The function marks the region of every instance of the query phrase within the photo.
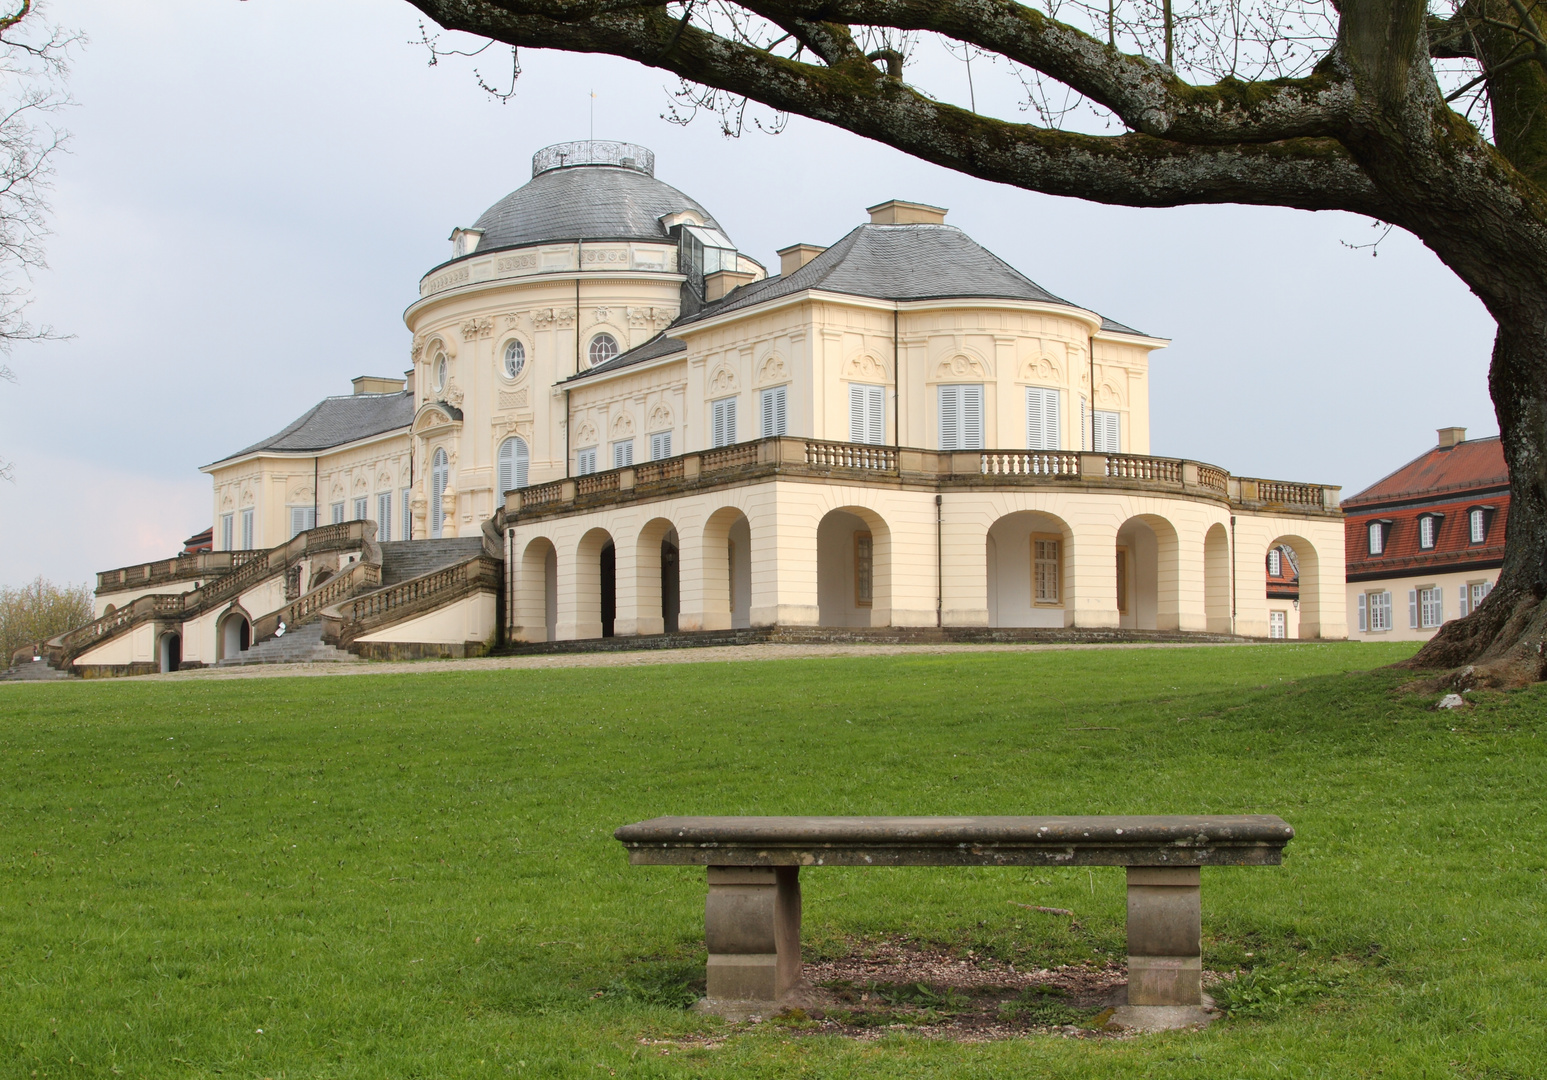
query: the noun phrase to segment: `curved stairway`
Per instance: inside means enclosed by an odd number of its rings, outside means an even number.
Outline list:
[[[220,660],[216,666],[223,667],[257,664],[303,663],[361,663],[356,656],[322,642],[323,628],[320,622],[312,622],[278,637],[267,639],[233,657]]]

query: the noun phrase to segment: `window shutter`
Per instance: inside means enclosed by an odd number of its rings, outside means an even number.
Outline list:
[[[1082,450],[1094,447],[1089,445],[1088,440],[1091,434],[1090,422],[1087,413],[1087,400],[1082,396],[1080,400],[1080,434],[1079,445]]]
[[[1409,590],[1409,597],[1410,621],[1410,628],[1416,629],[1419,625],[1417,590]]]
[[[1044,426],[1044,413],[1042,400],[1043,392],[1040,388],[1028,387],[1026,391],[1026,445],[1029,450],[1039,450],[1044,448],[1045,439]]]
[[[1366,594],[1360,593],[1357,598],[1358,618],[1358,630],[1361,632],[1367,632],[1367,606]]]
[[[392,539],[391,503],[392,497],[390,492],[378,493],[378,510],[377,514],[378,530],[377,541],[388,541]]]
[[[774,388],[775,410],[775,435],[784,436],[788,434],[787,415],[787,389],[784,385]]]
[[[1443,604],[1443,586],[1435,586],[1432,591],[1433,603],[1434,626],[1442,626],[1445,620]]]
[[[866,442],[879,445],[885,442],[884,400],[885,388],[880,386],[871,386],[864,389],[864,396],[866,403]]]
[[[512,480],[514,451],[513,450],[513,440],[507,439],[500,445],[498,457],[498,489],[495,494],[497,498],[502,500],[505,492],[509,490],[514,486]]]
[[[737,398],[726,399],[725,406],[726,419],[725,424],[725,446],[737,442],[737,431],[736,414]]]
[[[962,387],[962,429],[963,449],[981,449],[985,446],[983,405],[984,391],[981,385]]]
[[[411,488],[403,488],[400,493],[401,497],[402,528],[401,539],[406,540],[412,540],[412,521]]]
[[[651,454],[652,460],[660,460],[671,456],[671,432],[658,432],[651,435]]]
[[[944,450],[955,450],[960,448],[959,402],[961,386],[956,385],[943,385],[938,388],[939,400],[939,426],[940,448]]]
[[[766,438],[776,435],[774,411],[774,392],[770,389],[764,389],[761,394],[761,436]]]
[[[515,441],[514,460],[512,479],[515,488],[525,488],[529,483],[529,471],[530,455],[528,446],[524,439],[517,437]]]
[[[1061,393],[1054,389],[1044,389],[1043,394],[1044,424],[1044,450],[1058,450],[1061,446]]]
[[[716,448],[724,445],[724,413],[723,402],[715,400],[712,404],[712,420],[711,445]]]

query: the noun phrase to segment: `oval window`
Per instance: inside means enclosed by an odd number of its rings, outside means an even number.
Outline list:
[[[435,367],[435,383],[437,389],[444,389],[447,382],[448,364],[447,359],[444,354],[438,356]]]
[[[588,351],[590,366],[595,367],[609,361],[618,355],[620,351],[620,347],[616,339],[608,333],[602,333],[595,336],[590,343]]]
[[[524,369],[525,359],[524,345],[518,340],[512,340],[507,345],[504,352],[504,371],[507,378],[514,379],[518,377]]]

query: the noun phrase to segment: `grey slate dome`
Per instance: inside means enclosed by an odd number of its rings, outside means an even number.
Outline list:
[[[486,210],[472,228],[484,231],[477,252],[549,242],[581,240],[670,240],[659,218],[687,210],[701,217],[707,226],[720,228],[700,203],[653,176],[654,156],[648,149],[627,143],[584,141],[547,147],[533,156],[533,179]]]

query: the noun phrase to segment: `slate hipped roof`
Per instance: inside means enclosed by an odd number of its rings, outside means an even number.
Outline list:
[[[939,224],[882,225],[863,224],[794,272],[746,284],[673,324],[667,331],[808,290],[817,290],[889,301],[980,298],[1031,301],[1074,307],[1078,306],[1047,291],[954,226]],[[660,334],[648,342],[574,378],[606,373],[685,349],[683,342]],[[1103,317],[1102,330],[1144,336],[1142,332]]]
[[[405,391],[388,394],[358,394],[326,398],[277,434],[212,463],[217,464],[258,452],[291,453],[317,453],[334,447],[411,426],[414,414],[413,393]]]

